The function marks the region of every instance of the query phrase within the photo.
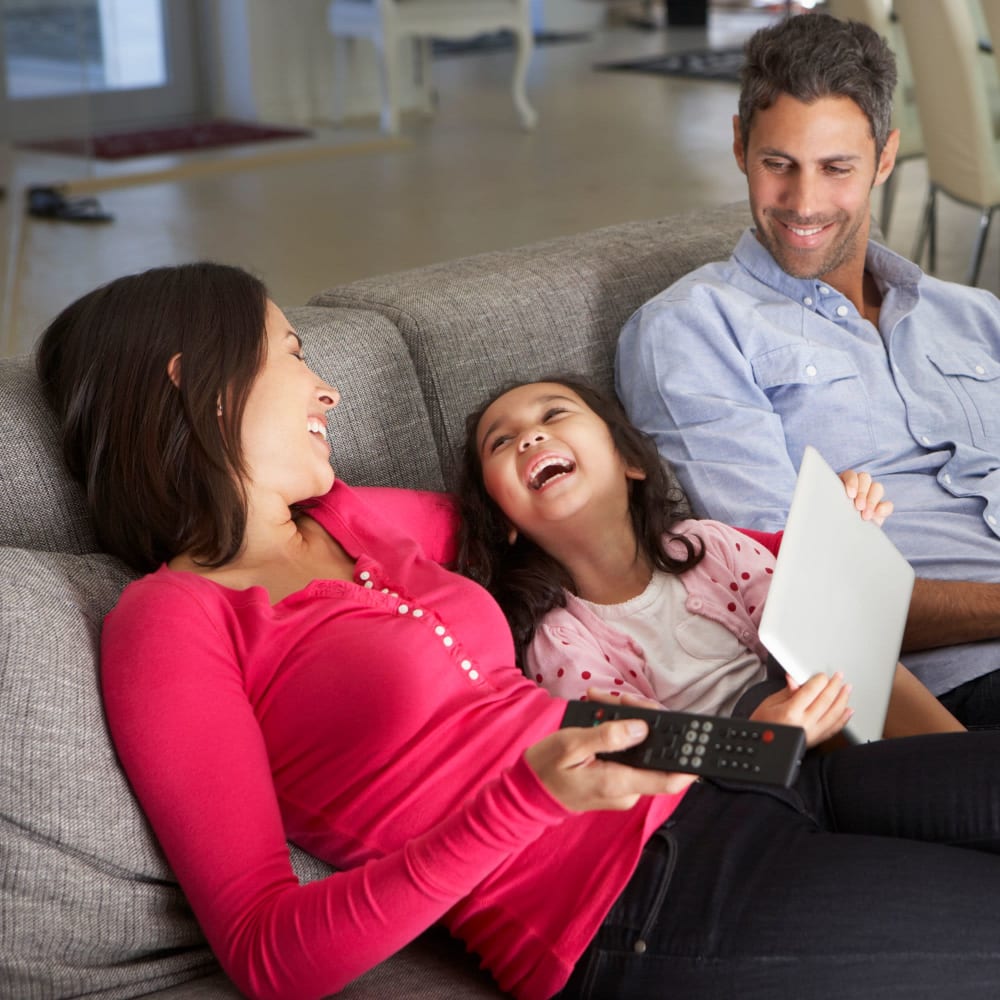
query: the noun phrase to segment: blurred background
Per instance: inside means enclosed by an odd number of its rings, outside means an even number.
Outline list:
[[[354,279],[639,218],[745,199],[745,184],[731,156],[731,125],[738,89],[734,76],[741,42],[758,27],[806,9],[799,4],[725,0],[527,0],[533,40],[525,91],[538,123],[528,130],[510,95],[518,49],[510,33],[492,32],[399,50],[398,130],[386,130],[376,48],[367,40],[333,34],[329,0],[0,0],[0,356],[28,352],[44,325],[74,297],[123,273],[193,259],[215,259],[243,265],[263,277],[280,306],[299,305],[321,289]],[[919,157],[901,170],[888,242],[903,253],[912,251],[929,176]],[[963,280],[977,212],[963,204],[940,206],[937,273]],[[978,284],[998,291],[998,249],[989,241]],[[350,16],[370,16],[375,0],[337,0]]]

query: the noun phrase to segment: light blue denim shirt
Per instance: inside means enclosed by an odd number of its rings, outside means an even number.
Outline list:
[[[671,462],[698,513],[736,525],[770,531],[783,527],[803,449],[812,443],[835,469],[863,469],[882,482],[896,509],[884,528],[921,577],[1000,581],[1000,300],[987,291],[940,281],[884,247],[870,242],[865,263],[883,295],[879,330],[858,313],[851,301],[821,281],[788,276],[748,229],[728,261],[705,265],[643,305],[628,321],[619,340],[616,363],[617,389],[632,420],[654,436],[662,455]],[[1000,666],[1000,640],[906,655],[906,663],[938,694]]]

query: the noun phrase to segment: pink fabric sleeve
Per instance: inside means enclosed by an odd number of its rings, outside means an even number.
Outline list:
[[[353,491],[361,495],[363,502],[381,518],[404,528],[410,536],[418,541],[428,558],[442,565],[452,565],[457,554],[457,535],[459,522],[456,504],[450,495],[436,492],[385,487],[352,487]]]
[[[569,700],[584,699],[588,687],[596,687],[614,694],[632,693],[655,700],[655,695],[646,677],[636,669],[628,669],[623,673],[613,667],[592,634],[567,612],[555,612],[548,617],[556,622],[542,623],[538,628],[526,655],[527,673],[555,696]]]
[[[164,599],[162,587],[147,595],[142,582],[129,588],[105,624],[102,640],[102,682],[107,715],[116,748],[137,796],[215,954],[231,978],[248,997],[305,999],[330,995],[420,934],[508,857],[566,818],[567,813],[546,791],[524,760],[480,789],[465,806],[394,853],[301,887],[292,871],[264,743],[232,651],[232,642],[213,609],[182,587]]]

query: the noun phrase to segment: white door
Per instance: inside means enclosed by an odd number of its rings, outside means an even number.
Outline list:
[[[10,140],[79,137],[134,127],[174,123],[195,117],[203,108],[198,68],[195,0],[0,0],[0,123]]]

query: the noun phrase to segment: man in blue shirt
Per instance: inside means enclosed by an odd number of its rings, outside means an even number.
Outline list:
[[[869,238],[871,188],[884,182],[894,165],[899,133],[889,129],[896,63],[884,41],[867,26],[806,13],[756,33],[749,43],[733,137],[736,162],[747,178],[754,227],[743,235],[729,261],[707,265],[677,282],[637,311],[622,330],[617,359],[617,389],[632,419],[655,437],[699,513],[746,527],[775,531],[783,526],[804,446],[814,444],[834,468],[865,470],[884,485],[896,508],[885,529],[919,574],[904,643],[905,662],[966,725],[1000,724],[1000,376],[1000,302],[989,292],[940,281]]]

